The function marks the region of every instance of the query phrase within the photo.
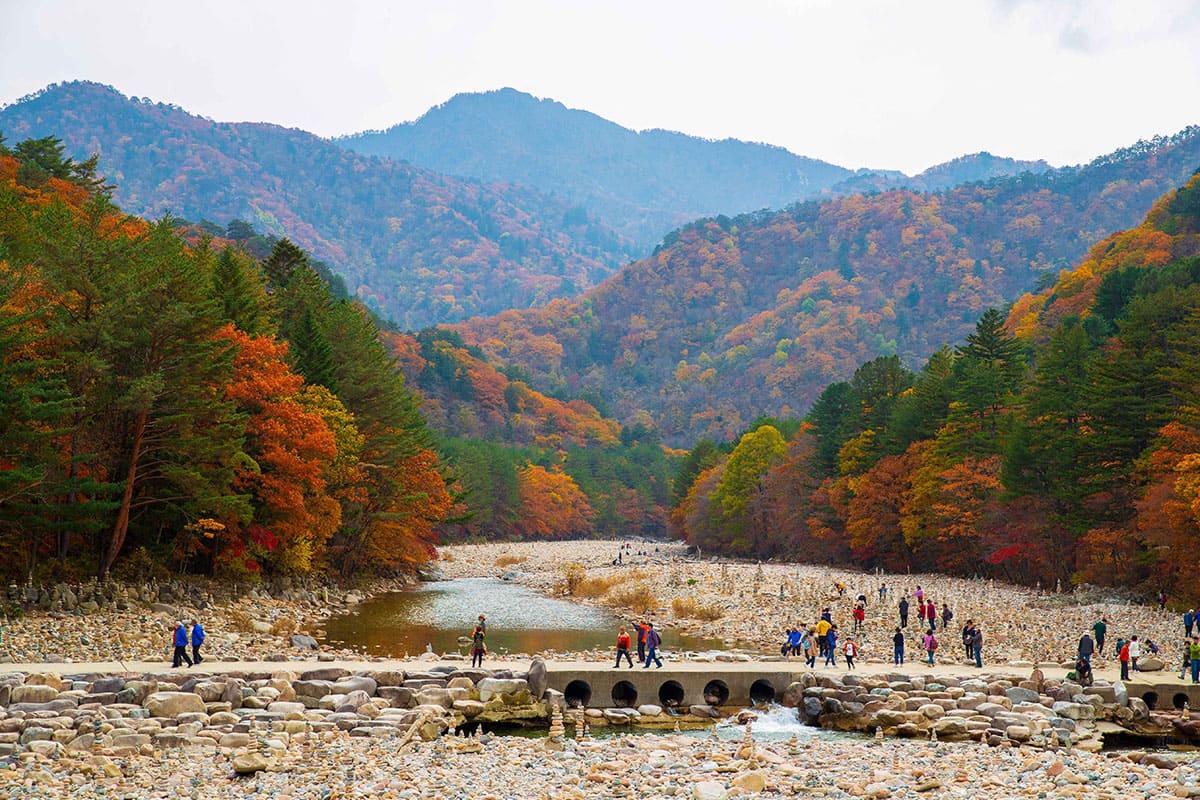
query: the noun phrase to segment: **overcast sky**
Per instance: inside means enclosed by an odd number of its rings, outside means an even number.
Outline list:
[[[509,86],[588,110],[633,129],[660,127],[700,136],[763,141],[846,166],[902,169],[911,173],[961,154],[981,151],[1060,164],[1078,163],[1155,134],[1169,134],[1200,121],[1200,0],[833,0],[629,1],[345,0],[0,0],[0,102],[9,102],[54,82],[86,78],[222,121],[268,121],[330,135],[380,128],[413,118],[457,93]]]

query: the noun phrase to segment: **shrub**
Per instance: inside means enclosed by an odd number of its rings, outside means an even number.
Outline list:
[[[502,568],[526,562],[526,558],[512,555],[503,555],[495,559],[495,566]]]
[[[649,584],[640,582],[624,586],[618,590],[611,593],[608,597],[607,603],[611,606],[627,608],[637,614],[644,614],[657,607],[658,601],[653,589]]]
[[[586,577],[578,583],[574,592],[574,596],[592,598],[598,598],[608,594],[611,588],[623,580],[618,576],[608,576]]]
[[[298,628],[298,624],[295,620],[288,617],[281,617],[271,626],[271,634],[275,636],[287,636],[295,632]]]
[[[569,562],[563,565],[562,569],[564,581],[563,586],[566,594],[573,596],[581,583],[586,577],[586,568],[583,564],[576,562]]]

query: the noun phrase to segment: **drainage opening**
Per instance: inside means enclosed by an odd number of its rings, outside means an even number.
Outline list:
[[[592,690],[590,686],[587,682],[580,680],[573,680],[567,684],[564,690],[564,697],[568,707],[587,707],[590,702],[592,695]]]
[[[637,705],[638,693],[636,687],[629,681],[623,680],[618,682],[613,686],[611,694],[614,707],[634,707]]]
[[[726,683],[720,680],[712,680],[705,685],[703,692],[704,702],[712,706],[725,706],[728,701],[730,693],[729,689]]]
[[[1141,696],[1146,705],[1149,710],[1154,710],[1158,702],[1158,696],[1156,692],[1152,691],[1148,691]]]
[[[658,694],[659,700],[662,705],[666,707],[677,707],[683,704],[685,696],[684,689],[681,684],[673,680],[664,683],[660,688]]]
[[[1183,692],[1179,692],[1174,695],[1172,699],[1172,704],[1175,709],[1182,710],[1184,706],[1189,704],[1189,696]]]
[[[776,696],[776,692],[772,684],[765,679],[758,679],[750,686],[750,700],[752,704],[757,705],[765,704],[773,702]]]

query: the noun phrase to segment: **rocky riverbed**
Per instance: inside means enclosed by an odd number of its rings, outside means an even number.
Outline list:
[[[698,800],[751,796],[1008,798],[1019,797],[1159,798],[1200,796],[1196,763],[1155,753],[1097,754],[1096,721],[1200,727],[1200,717],[1156,715],[1123,694],[1123,686],[1102,684],[1087,690],[1033,673],[1025,679],[995,675],[932,682],[911,674],[859,679],[807,674],[783,698],[798,707],[799,719],[833,729],[878,730],[879,739],[755,741],[749,727],[734,741],[669,732],[711,716],[700,708],[676,717],[659,708],[566,710],[570,734],[562,722],[562,697],[546,688],[545,666],[535,660],[526,672],[467,670],[456,664],[429,663],[424,671],[311,670],[304,673],[196,675],[77,675],[16,673],[0,676],[0,797],[242,798],[505,798],[674,797]],[[662,734],[592,739],[578,721],[638,729],[641,724],[666,729]],[[546,738],[528,739],[482,733],[506,721],[551,725]],[[465,723],[473,723],[473,736],[454,735]],[[739,717],[753,726],[753,712]]]
[[[312,672],[307,674],[180,676],[180,680],[110,676],[70,678],[56,685],[57,675],[5,676],[8,705],[0,714],[0,737],[7,756],[0,758],[0,796],[7,798],[262,798],[493,799],[669,798],[713,800],[743,796],[815,796],[819,798],[1034,798],[1161,799],[1200,796],[1196,765],[1144,752],[1098,754],[1079,748],[1058,747],[1037,723],[1029,734],[1009,727],[991,749],[969,742],[888,739],[790,740],[756,741],[746,734],[733,739],[671,733],[596,739],[554,726],[544,739],[489,735],[445,735],[459,715],[480,720],[491,709],[546,708],[535,668],[524,676],[472,675],[448,665],[449,673],[432,666],[425,674]],[[910,685],[881,698],[923,702],[910,712],[935,725],[946,719],[922,707],[951,699],[962,705],[974,688]],[[1011,697],[1013,685],[987,700],[1009,714],[1044,715],[1019,705],[1045,705],[1043,695]],[[971,716],[989,716],[981,701]],[[834,715],[847,715],[848,699]]]
[[[670,647],[670,630],[742,644],[763,656],[777,653],[786,627],[815,623],[822,608],[829,606],[844,635],[851,630],[851,608],[860,593],[869,598],[864,632],[856,638],[865,661],[890,662],[899,597],[920,587],[939,609],[947,602],[954,615],[950,628],[943,633],[937,659],[967,665],[958,637],[967,619],[983,625],[985,665],[1032,666],[1043,663],[1065,663],[1074,658],[1080,637],[1102,616],[1109,621],[1107,656],[1118,637],[1135,635],[1159,644],[1163,658],[1143,661],[1144,669],[1177,669],[1183,632],[1180,614],[1124,599],[1116,592],[1092,588],[1071,592],[1027,588],[990,580],[969,580],[934,574],[870,574],[810,565],[716,561],[690,557],[680,543],[633,543],[633,551],[624,551],[621,565],[614,565],[619,545],[614,542],[579,541],[470,545],[442,548],[439,568],[449,577],[506,576],[550,593],[563,593],[565,563],[582,564],[588,577],[611,585],[607,591],[575,599],[613,607],[632,616],[644,609],[629,607],[621,598],[649,599],[647,616],[665,633],[665,645]],[[909,656],[920,650],[918,621],[914,605],[907,630]],[[887,598],[880,602],[878,590],[883,583],[888,587]],[[1114,666],[1112,658],[1099,658],[1098,664]],[[841,596],[834,589],[839,582],[847,588]]]

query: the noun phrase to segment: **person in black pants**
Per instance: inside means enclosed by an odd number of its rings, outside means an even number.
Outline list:
[[[188,638],[188,629],[184,623],[180,622],[175,629],[173,635],[174,654],[173,655],[173,668],[179,668],[184,661],[190,667],[194,665],[187,652]]]
[[[908,622],[909,604],[906,598],[901,598],[898,605],[901,629],[907,627]]]

